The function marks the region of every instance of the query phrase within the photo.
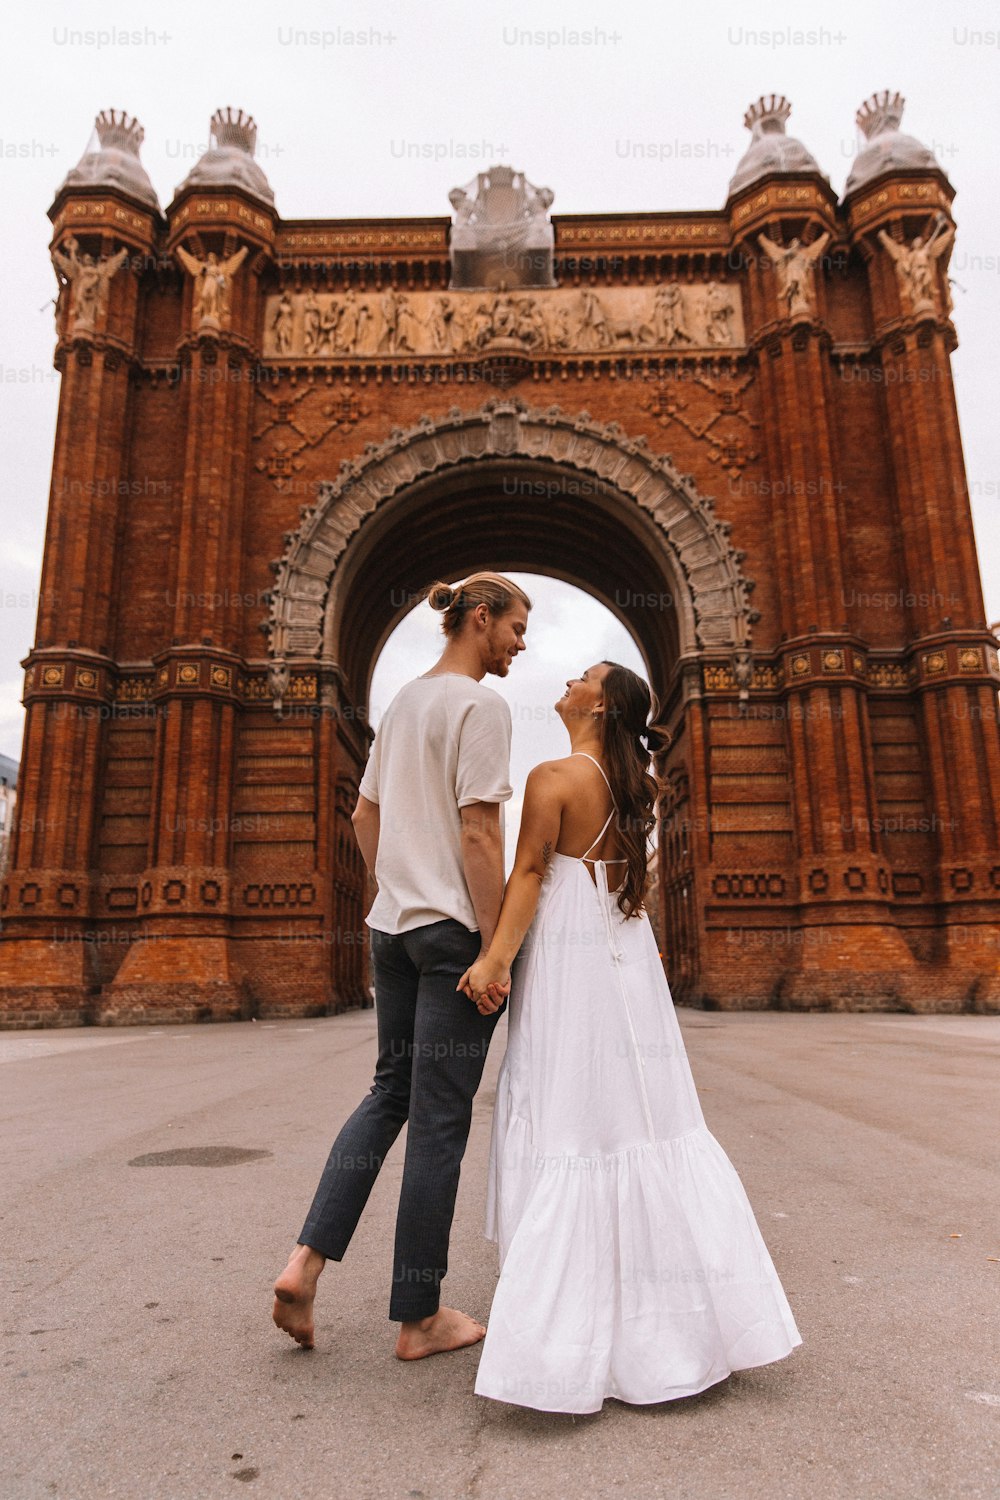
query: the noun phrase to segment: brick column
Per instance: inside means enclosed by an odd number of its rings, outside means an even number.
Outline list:
[[[767,475],[772,484],[772,543],[779,562],[782,683],[798,871],[797,918],[803,937],[776,987],[777,1002],[793,1008],[878,1008],[911,1003],[914,961],[888,910],[889,876],[876,805],[862,644],[847,629],[844,566],[846,553],[830,359],[829,294],[833,252],[843,237],[829,187],[784,178],[731,204],[734,243],[745,255],[748,334],[760,384]]]
[[[91,1018],[93,998],[99,986],[89,936],[101,745],[114,694],[113,664],[108,653],[114,629],[117,536],[126,502],[130,424],[130,376],[135,363],[140,277],[154,260],[155,216],[112,191],[62,189],[53,206],[53,259],[60,277],[55,364],[62,373],[35,642],[24,662],[26,719],[15,836],[3,896],[4,931],[0,949],[1,1019],[10,1024],[78,1024]]]
[[[171,589],[172,639],[155,657],[154,699],[160,707],[147,867],[140,881],[140,907],[144,920],[144,940],[132,945],[101,1001],[101,1020],[229,1018],[247,1013],[248,993],[230,942],[230,855],[238,702],[236,694],[241,623],[244,515],[254,382],[259,356],[258,257],[266,255],[273,238],[273,217],[229,189],[210,198],[189,191],[170,206],[167,245],[186,269],[177,354],[181,377],[179,430],[184,456],[174,575],[164,583]],[[198,266],[209,266],[225,283],[212,308],[201,294]]]
[[[958,1007],[1000,1009],[1000,968],[996,935],[1000,916],[1000,736],[997,717],[997,654],[986,621],[949,356],[956,345],[946,273],[954,229],[950,211],[952,192],[942,174],[929,172],[923,177],[887,178],[865,184],[846,204],[853,240],[866,263],[888,445],[906,591],[902,614],[908,676],[916,699],[926,767],[925,795],[934,847],[939,940],[934,951],[933,982],[937,998]]]

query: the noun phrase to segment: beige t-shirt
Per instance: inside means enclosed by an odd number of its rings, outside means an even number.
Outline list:
[[[380,805],[380,829],[375,872],[379,890],[366,921],[370,927],[393,934],[451,917],[473,932],[479,927],[465,878],[461,849],[461,808],[476,801],[503,803],[512,796],[509,767],[512,714],[501,695],[466,675],[447,673],[412,680],[395,695],[379,724],[359,790],[364,797]],[[501,842],[504,834],[504,808],[500,807]]]

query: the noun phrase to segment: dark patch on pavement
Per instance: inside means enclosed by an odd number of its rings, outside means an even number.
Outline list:
[[[206,1146],[181,1148],[142,1154],[128,1161],[130,1166],[175,1166],[182,1165],[215,1167],[240,1164],[272,1156],[270,1150],[242,1148],[227,1146]]]

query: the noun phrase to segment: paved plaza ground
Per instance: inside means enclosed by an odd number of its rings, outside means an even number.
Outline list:
[[[567,1495],[635,1500],[843,1500],[1000,1495],[1000,1195],[997,1178],[1000,1017],[691,1012],[678,1011],[708,1123],[741,1175],[805,1341],[787,1360],[730,1377],[700,1396],[640,1409],[612,1402],[586,1418],[536,1413],[473,1396],[478,1348],[406,1365],[395,1360],[387,1307],[402,1141],[387,1162],[346,1261],[327,1267],[320,1284],[316,1350],[302,1352],[270,1323],[271,1283],[293,1245],[335,1131],[369,1085],[375,1043],[372,1011],[313,1021],[0,1033],[2,1251],[4,1260],[2,1500],[209,1500],[246,1493],[260,1500],[530,1500]],[[499,1030],[478,1101],[459,1199],[446,1301],[486,1319],[495,1282],[495,1249],[480,1237],[492,1095],[505,1037]],[[263,1153],[234,1165],[217,1149],[204,1165],[142,1165],[148,1153],[211,1147]]]

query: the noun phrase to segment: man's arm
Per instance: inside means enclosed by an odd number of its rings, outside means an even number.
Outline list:
[[[493,802],[474,802],[461,807],[461,849],[464,874],[479,928],[483,953],[489,946],[495,930],[503,895],[504,877],[500,828],[500,804]]]
[[[479,929],[483,953],[492,940],[502,900],[504,879],[501,828],[501,804],[510,797],[509,768],[511,721],[508,707],[496,694],[489,690],[481,701],[469,707],[462,721],[455,779],[455,794],[461,820],[461,847],[463,870]]]
[[[488,951],[463,976],[458,985],[473,1000],[480,996],[479,1007],[484,1013],[499,1008],[500,998],[488,999],[484,993],[491,984],[502,990],[509,986],[511,965],[534,918],[542,884],[559,837],[565,793],[563,777],[556,766],[544,763],[531,771],[527,779],[518,844],[513,868],[504,893],[501,912]]]
[[[380,832],[380,809],[378,804],[359,794],[358,802],[351,819],[360,851],[367,869],[374,879],[377,852]]]

